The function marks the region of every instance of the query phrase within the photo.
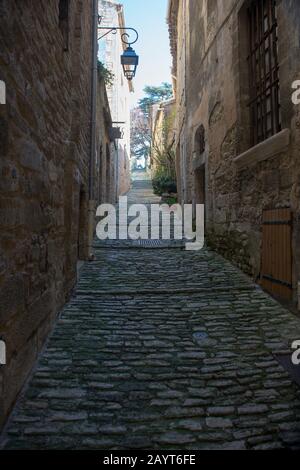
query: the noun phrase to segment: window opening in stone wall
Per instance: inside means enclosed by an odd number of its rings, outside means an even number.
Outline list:
[[[69,47],[69,0],[60,0],[59,3],[59,27],[62,33],[63,39],[63,45],[64,51],[68,51]]]
[[[252,140],[253,146],[267,139],[281,130],[279,80],[278,47],[278,36],[277,13],[276,0],[256,0],[251,2],[248,11],[249,33],[249,54],[248,58],[250,78],[250,99],[249,106],[251,114],[252,128],[253,129]]]

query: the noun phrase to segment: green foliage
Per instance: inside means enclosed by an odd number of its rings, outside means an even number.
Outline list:
[[[169,194],[178,192],[177,191],[177,186],[175,180],[172,178],[167,174],[161,173],[157,173],[155,177],[154,177],[152,181],[155,194],[160,195],[164,194],[165,193],[169,193]]]
[[[163,203],[165,203],[169,205],[170,206],[172,206],[178,203],[178,197],[176,196],[177,197],[171,196],[170,196],[166,198],[163,198]],[[194,231],[196,231],[195,229]]]
[[[144,89],[145,96],[139,102],[139,107],[142,112],[142,115],[139,121],[134,123],[131,129],[131,152],[132,156],[138,159],[143,157],[147,161],[150,156],[152,143],[152,126],[150,112],[151,106],[169,99],[173,96],[172,85],[166,82],[158,86],[146,86]]]
[[[156,131],[152,137],[152,141],[151,156],[155,164],[156,171],[153,179],[158,181],[158,187],[162,185],[163,192],[176,192],[176,180],[175,147],[174,129],[175,121],[175,111],[173,111],[164,116],[161,126],[156,128]]]
[[[138,159],[143,157],[146,158],[150,155],[151,139],[151,133],[149,127],[140,121],[132,130],[131,135],[131,151],[134,156]]]
[[[112,72],[108,70],[102,62],[98,60],[98,64],[97,66],[99,75],[104,81],[106,86],[112,86],[114,82],[115,76]]]
[[[146,86],[144,89],[145,97],[138,101],[139,107],[141,108],[145,115],[149,114],[150,107],[155,104],[165,101],[171,98],[173,95],[172,85],[164,81],[160,86]]]

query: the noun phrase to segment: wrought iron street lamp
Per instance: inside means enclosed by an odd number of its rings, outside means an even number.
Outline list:
[[[122,55],[121,56],[121,63],[123,67],[124,74],[128,81],[132,81],[136,74],[137,67],[139,63],[139,57],[135,52],[133,48],[129,45]]]
[[[116,34],[118,30],[123,31],[133,31],[136,36],[135,40],[131,41],[130,36],[127,32],[123,32],[121,35],[121,39],[123,43],[127,45],[127,47],[121,56],[121,62],[123,69],[124,74],[128,81],[132,81],[136,74],[138,63],[139,65],[139,57],[131,46],[136,43],[139,37],[138,32],[133,28],[111,27],[109,26],[105,27],[100,25],[102,19],[100,16],[98,30],[106,30],[105,34],[103,34],[97,39],[99,40],[111,33]]]

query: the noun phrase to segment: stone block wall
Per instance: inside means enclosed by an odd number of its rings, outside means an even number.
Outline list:
[[[118,155],[118,173],[119,177],[118,186],[118,195],[124,195],[129,191],[131,183],[130,166],[130,158],[129,154],[130,150],[126,146],[119,146]]]
[[[99,177],[96,183],[97,187],[96,192],[97,203],[110,203],[114,204],[118,200],[118,196],[127,193],[130,187],[131,182],[130,177],[130,159],[127,147],[123,140],[115,139],[116,135],[116,131],[119,126],[118,123],[113,123],[113,119],[105,83],[104,79],[99,76],[97,99],[97,170]],[[120,129],[122,133],[122,125]]]
[[[7,365],[0,368],[0,427],[3,423],[27,377],[59,310],[67,299],[76,280],[76,262],[87,257],[86,244],[89,164],[90,152],[90,130],[92,38],[92,0],[69,0],[69,17],[63,20],[58,9],[64,5],[58,0],[41,1],[25,0],[0,0],[0,79],[6,83],[7,103],[0,106],[0,324],[0,335],[7,345]]]
[[[111,112],[108,100],[104,78],[100,76],[98,81],[97,100],[97,127],[96,131],[97,139],[97,162],[96,164],[98,177],[95,182],[96,186],[95,192],[96,198],[98,204],[105,203],[115,203],[116,199],[116,173],[117,151],[117,147],[115,142],[112,138],[111,131],[113,125],[112,120]]]
[[[264,151],[266,157],[258,158],[259,152],[254,152],[247,164],[241,165],[238,157],[249,149],[249,122],[246,118],[247,110],[245,106],[245,87],[248,82],[247,52],[244,47],[243,38],[246,33],[246,26],[242,21],[241,13],[249,2],[242,0],[171,0],[170,17],[171,40],[177,84],[176,96],[177,104],[177,169],[182,198],[187,202],[206,202],[206,240],[221,253],[254,278],[258,277],[261,267],[262,220],[263,210],[291,207],[294,215],[293,238],[293,269],[294,301],[297,297],[297,285],[300,278],[300,162],[300,131],[299,122],[300,108],[291,103],[292,82],[300,77],[300,18],[300,3],[296,0],[278,0],[278,44],[282,129],[289,133],[289,143],[283,147],[278,144],[279,138],[271,139]],[[199,156],[197,137],[200,126],[203,126],[205,151]],[[204,200],[199,201],[198,194],[203,192],[197,188],[204,181]],[[182,53],[182,31],[185,31],[185,49]],[[205,177],[198,180],[198,173]]]

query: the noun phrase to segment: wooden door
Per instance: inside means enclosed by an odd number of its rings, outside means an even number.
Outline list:
[[[263,217],[263,235],[262,256],[261,285],[269,292],[274,295],[283,299],[291,300],[293,292],[292,279],[292,211],[289,209],[264,210]]]

